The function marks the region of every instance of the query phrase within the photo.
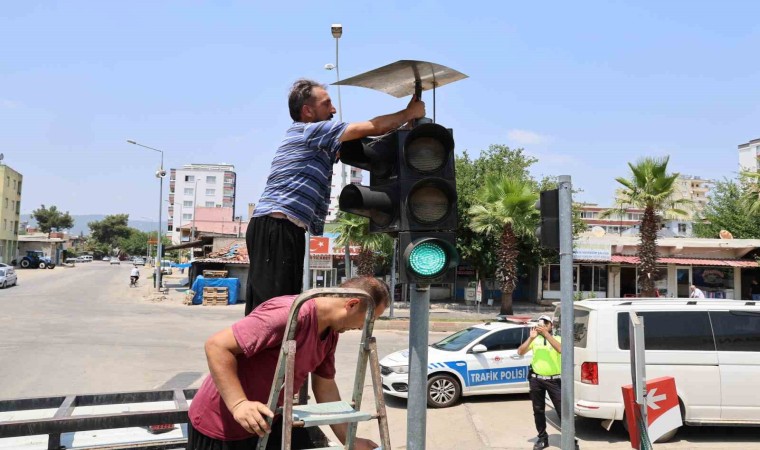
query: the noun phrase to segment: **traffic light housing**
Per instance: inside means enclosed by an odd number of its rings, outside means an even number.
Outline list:
[[[540,225],[536,231],[536,234],[542,247],[546,248],[559,250],[560,246],[559,215],[559,188],[540,192],[540,199],[537,207],[540,212]]]
[[[422,232],[400,232],[399,237],[399,250],[401,261],[399,272],[401,283],[416,283],[420,284],[441,283],[455,283],[456,268],[459,264],[459,256],[455,246],[456,236],[454,232],[440,232],[436,233]]]
[[[370,218],[370,232],[397,235],[400,243],[400,281],[404,283],[455,283],[455,271],[459,258],[456,248],[457,208],[454,144],[452,131],[436,123],[423,123],[410,130],[397,130],[375,139],[366,139],[343,142],[341,149],[341,162],[370,171],[370,186],[348,185],[342,189],[339,199],[339,208],[344,211]]]
[[[350,185],[343,188],[339,197],[339,210],[370,218],[370,232],[382,232],[394,234],[400,231],[439,231],[456,229],[457,219],[456,205],[457,201],[454,161],[454,141],[451,131],[438,124],[426,123],[409,130],[398,130],[375,139],[362,139],[342,143],[340,160],[345,164],[370,171],[370,186]]]

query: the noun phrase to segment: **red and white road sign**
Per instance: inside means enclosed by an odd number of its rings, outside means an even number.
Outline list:
[[[647,409],[648,432],[651,443],[655,441],[666,433],[681,426],[682,422],[675,381],[673,377],[662,377],[647,381],[646,385],[647,397],[646,395]],[[626,417],[632,449],[639,449],[638,428],[635,422],[635,412],[634,408],[638,408],[635,402],[635,394],[632,385],[622,386]]]

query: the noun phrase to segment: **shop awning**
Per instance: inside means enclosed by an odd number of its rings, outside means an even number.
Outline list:
[[[692,265],[695,266],[717,266],[740,267],[752,268],[753,267],[758,267],[757,261],[751,260],[714,259],[685,258],[674,257],[658,258],[657,263],[662,264]],[[610,263],[639,264],[639,258],[635,256],[616,255],[612,255]]]

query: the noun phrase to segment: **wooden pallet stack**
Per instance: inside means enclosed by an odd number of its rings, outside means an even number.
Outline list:
[[[202,303],[204,306],[208,306],[227,305],[229,296],[228,287],[203,287]]]

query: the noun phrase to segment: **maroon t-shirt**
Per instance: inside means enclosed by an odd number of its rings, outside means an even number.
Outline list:
[[[270,391],[291,306],[296,295],[274,298],[262,304],[246,317],[232,325],[233,334],[244,354],[237,356],[239,378],[248,400],[267,404]],[[338,333],[330,330],[323,339],[319,335],[316,304],[313,299],[306,302],[299,311],[296,339],[295,377],[294,390],[302,385],[310,372],[327,379],[333,379],[335,375],[334,353],[338,340]],[[192,401],[188,414],[194,428],[209,437],[221,440],[241,440],[252,436],[238,424],[224,403],[211,376],[208,375]],[[281,392],[279,404],[283,404]]]

